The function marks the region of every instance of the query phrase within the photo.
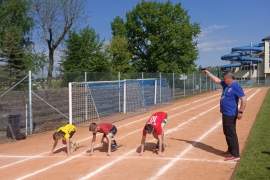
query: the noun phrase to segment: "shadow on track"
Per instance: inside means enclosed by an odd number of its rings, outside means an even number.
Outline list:
[[[150,151],[156,154],[157,154],[157,153],[156,149],[157,151],[156,145],[157,147],[157,143],[149,142],[147,142],[145,143],[144,152],[146,151]],[[137,153],[140,153],[141,151],[141,146],[139,146],[136,150]]]
[[[208,152],[216,155],[224,157],[226,156],[226,152],[215,148],[212,146],[205,144],[201,142],[188,140],[174,138],[170,138],[170,139],[180,141],[185,142],[192,145],[194,147]]]

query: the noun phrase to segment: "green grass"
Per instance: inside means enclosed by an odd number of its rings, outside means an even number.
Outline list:
[[[256,121],[249,136],[247,144],[243,155],[234,175],[233,179],[238,180],[270,180],[270,90],[269,90],[262,106],[258,115],[257,116]]]

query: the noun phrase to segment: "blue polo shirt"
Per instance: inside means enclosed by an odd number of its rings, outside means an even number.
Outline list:
[[[221,85],[223,89],[223,90],[220,102],[220,110],[223,115],[230,116],[236,116],[238,113],[238,106],[239,98],[245,96],[243,90],[239,84],[235,81],[230,85],[225,84],[225,82],[223,81],[221,81]]]

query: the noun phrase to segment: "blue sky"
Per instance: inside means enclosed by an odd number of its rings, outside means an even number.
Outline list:
[[[265,36],[270,35],[270,24],[269,20],[270,14],[270,0],[180,0],[171,0],[175,3],[181,3],[188,12],[191,17],[192,22],[196,22],[200,24],[202,29],[202,33],[199,39],[199,57],[197,61],[197,64],[205,66],[212,65],[216,65],[225,64],[220,59],[221,56],[230,52],[230,48],[236,46],[247,45],[251,42],[258,42]],[[87,18],[84,19],[85,22],[80,22],[80,24],[89,25],[95,29],[100,35],[100,37],[106,40],[110,40],[111,36],[111,31],[110,24],[115,16],[120,16],[124,17],[127,11],[131,10],[140,0],[87,0],[86,13]],[[167,2],[164,0],[158,0],[161,2]]]

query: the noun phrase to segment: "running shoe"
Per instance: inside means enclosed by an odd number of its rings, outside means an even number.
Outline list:
[[[240,160],[240,157],[230,156],[227,157],[223,160],[226,161],[236,161],[236,162]]]

